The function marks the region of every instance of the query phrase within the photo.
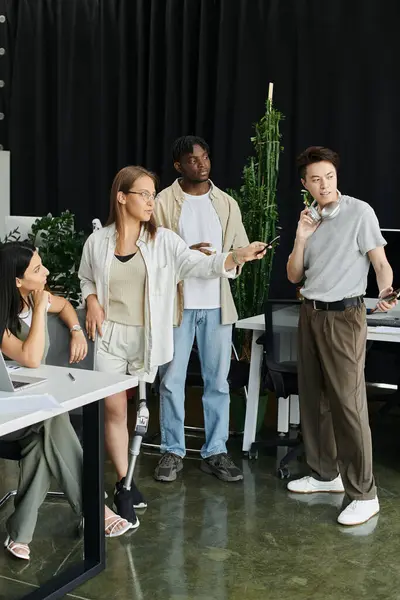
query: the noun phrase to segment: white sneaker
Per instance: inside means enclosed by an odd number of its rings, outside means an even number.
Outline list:
[[[347,536],[359,537],[363,537],[371,535],[375,530],[377,526],[380,517],[379,513],[373,517],[366,522],[357,526],[350,527],[348,526],[342,526],[338,527],[339,531],[343,534]]]
[[[288,483],[287,489],[291,492],[302,494],[308,494],[324,492],[327,493],[344,493],[344,488],[340,474],[333,481],[319,481],[311,476],[307,476],[297,480],[294,480]]]
[[[378,498],[376,497],[372,500],[353,500],[340,514],[337,520],[342,525],[350,526],[359,525],[366,522],[378,513],[380,509]]]

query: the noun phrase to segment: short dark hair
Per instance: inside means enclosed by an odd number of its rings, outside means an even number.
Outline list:
[[[193,152],[193,146],[198,145],[202,148],[208,153],[211,151],[207,143],[203,138],[196,136],[183,136],[175,140],[173,144],[172,149],[173,162],[180,162],[180,159],[185,155]]]
[[[334,166],[337,172],[340,165],[340,159],[338,154],[332,150],[328,148],[321,146],[311,146],[302,152],[297,158],[296,162],[298,171],[300,178],[304,179],[306,175],[306,170],[308,165],[319,162],[324,161],[331,162]]]

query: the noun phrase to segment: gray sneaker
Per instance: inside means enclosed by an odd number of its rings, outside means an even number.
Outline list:
[[[207,458],[203,459],[200,465],[200,468],[203,472],[214,475],[221,480],[227,482],[234,482],[243,480],[243,475],[239,468],[235,464],[229,455],[225,453],[220,453],[222,454],[213,455]]]
[[[157,481],[161,481],[170,482],[175,481],[177,477],[177,473],[183,469],[183,462],[182,458],[172,453],[166,452],[161,458],[156,468],[154,473],[154,477]]]

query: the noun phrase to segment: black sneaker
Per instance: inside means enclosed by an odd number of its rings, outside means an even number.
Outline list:
[[[234,482],[243,480],[243,475],[239,468],[234,463],[228,454],[224,453],[220,453],[209,457],[202,460],[200,467],[205,473],[212,474],[221,480],[227,482]]]
[[[183,469],[183,462],[182,458],[172,453],[166,452],[161,458],[156,468],[154,473],[154,477],[157,481],[161,481],[170,482],[175,481],[177,477],[177,473]]]
[[[142,509],[147,508],[148,505],[142,494],[136,486],[133,478],[131,484],[131,488],[129,491],[132,497],[132,504],[135,509]],[[123,478],[117,482],[114,491],[114,497],[120,489],[123,488],[125,482],[125,478]]]
[[[121,484],[114,496],[114,505],[113,507],[116,513],[121,517],[131,523],[131,528],[136,529],[140,524],[135,512],[132,501],[131,491],[125,490]]]

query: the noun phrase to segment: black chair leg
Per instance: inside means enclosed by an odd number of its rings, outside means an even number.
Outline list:
[[[304,444],[301,442],[294,447],[289,450],[285,456],[281,459],[277,474],[280,479],[285,479],[290,477],[291,473],[289,467],[290,462],[291,462],[300,456],[304,453]]]
[[[248,454],[248,458],[253,460],[258,458],[259,449],[266,448],[271,448],[288,447],[290,449],[280,461],[277,470],[277,476],[281,479],[290,478],[290,471],[288,466],[291,461],[303,454],[304,450],[300,431],[296,430],[291,430],[287,436],[276,436],[271,439],[255,441],[251,446]]]

